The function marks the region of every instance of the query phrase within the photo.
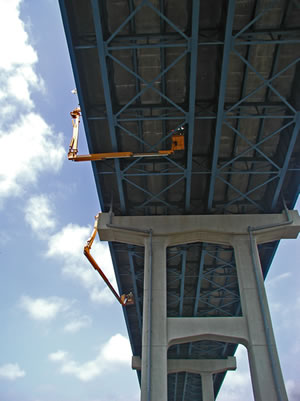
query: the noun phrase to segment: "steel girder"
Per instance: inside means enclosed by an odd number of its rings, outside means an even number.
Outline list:
[[[299,132],[299,110],[293,106],[289,100],[278,91],[273,82],[296,65],[300,61],[299,57],[294,58],[282,68],[276,71],[278,62],[279,47],[288,42],[281,42],[282,35],[278,33],[278,40],[273,41],[250,41],[247,57],[243,57],[241,46],[247,43],[238,39],[252,26],[271,12],[276,1],[272,1],[266,9],[260,9],[251,21],[238,32],[232,34],[232,18],[229,14],[223,53],[223,63],[219,95],[219,99],[211,176],[208,203],[209,210],[215,207],[214,200],[215,188],[217,178],[238,195],[221,206],[223,210],[242,199],[248,201],[257,209],[263,211],[278,209],[278,200],[287,171],[291,157]],[[252,152],[259,154],[264,160],[265,178],[256,185],[249,185],[252,179],[250,175],[247,190],[243,192],[231,184],[232,169],[226,172],[226,167],[231,166],[242,157]],[[280,112],[280,109],[264,108],[254,118],[258,120],[262,118],[260,129],[255,142],[251,141],[240,131],[240,118],[249,119],[254,116],[245,115],[240,108],[246,100],[251,104],[251,97],[267,88],[265,99],[266,104],[271,95],[281,102],[284,112]],[[228,108],[224,107],[226,92],[226,84],[228,76],[228,64],[230,55],[236,56],[245,66],[244,78],[242,84],[241,98]],[[275,45],[275,54],[269,77],[265,78],[266,72],[261,73],[257,67],[251,64],[249,54],[254,46],[270,44]],[[261,146],[276,135],[290,135],[286,155],[279,165],[269,153],[262,150]],[[235,133],[232,159],[224,163],[220,161],[219,149],[225,125]],[[275,182],[272,186],[272,202],[262,205],[249,196],[259,189]],[[276,119],[282,120],[282,125],[273,132],[264,132],[264,123],[266,119]],[[258,85],[246,94],[245,93],[249,70],[258,78]],[[244,151],[236,152],[236,137],[243,140],[248,146]],[[282,26],[292,3],[288,1],[281,23]],[[248,174],[257,173],[252,164]],[[299,38],[289,43],[299,45]],[[252,106],[258,110],[259,106],[253,101]],[[228,8],[232,12],[234,5]],[[293,130],[289,134],[285,131]]]
[[[263,29],[259,25],[260,21],[272,13],[272,6],[262,10],[256,3],[254,17],[240,30],[234,28],[235,8],[235,0],[228,2],[226,27],[224,40],[217,40],[219,36],[217,30],[202,30],[199,21],[200,1],[195,1],[192,6],[192,15],[190,35],[176,26],[164,13],[163,3],[158,9],[148,0],[143,1],[136,7],[130,2],[130,13],[113,33],[104,38],[98,1],[94,0],[92,4],[95,29],[95,36],[80,37],[74,47],[78,52],[93,48],[97,48],[105,96],[106,108],[103,116],[92,108],[87,118],[91,120],[108,119],[112,147],[115,152],[119,147],[117,141],[117,130],[134,139],[144,149],[152,151],[166,143],[171,134],[166,131],[166,122],[175,121],[174,129],[185,126],[187,130],[187,147],[185,164],[167,157],[163,169],[153,172],[143,168],[144,162],[143,158],[124,164],[122,169],[118,160],[111,162],[111,174],[116,175],[118,188],[121,213],[125,212],[125,200],[124,185],[131,186],[144,194],[144,202],[138,205],[138,209],[146,211],[148,206],[157,205],[179,212],[190,211],[192,178],[196,174],[206,176],[209,181],[209,187],[207,209],[220,212],[240,210],[240,205],[248,205],[248,211],[264,211],[278,209],[278,201],[298,134],[297,111],[289,101],[272,84],[290,70],[300,61],[298,57],[265,79],[257,66],[252,64],[243,54],[245,48],[252,54],[267,46],[278,49],[287,46],[300,46],[300,33],[298,28],[284,26],[284,20],[278,26]],[[198,46],[223,46],[223,57],[219,90],[217,111],[210,109],[208,112],[197,110],[196,92],[198,57]],[[274,149],[271,155],[261,149],[264,143],[274,137],[272,132],[266,136],[261,132],[257,137],[263,137],[262,141],[249,141],[243,131],[241,120],[254,124],[259,120],[267,120],[267,125],[272,118],[283,124],[273,134],[284,135],[282,131],[291,126],[293,130],[290,139],[286,158],[278,165],[273,159]],[[195,120],[211,120],[216,121],[213,152],[211,164],[201,171],[197,170],[197,156],[193,154],[193,142],[195,126]],[[189,97],[186,104],[182,105],[175,102],[166,93],[166,75],[189,54]],[[108,77],[109,61],[123,69],[134,77],[136,85],[136,94],[124,105],[117,107],[112,104],[112,79]],[[230,67],[229,62],[233,56],[237,57],[245,66],[242,97],[230,105],[226,101],[226,84]],[[148,82],[139,72],[137,51],[159,48],[161,53],[161,72]],[[161,25],[172,27],[173,33],[139,34],[135,32],[135,18],[146,7],[158,15]],[[222,164],[219,150],[226,126],[232,130],[233,140],[237,143],[236,137],[248,144],[248,148],[239,153],[235,152],[232,159]],[[149,121],[160,121],[163,127],[163,134],[160,140],[153,144],[148,143],[143,137],[143,123]],[[166,176],[166,186],[157,193],[149,191],[146,184],[140,185],[131,177],[146,176]],[[166,201],[169,190],[185,181],[185,204],[181,208]],[[153,109],[158,115],[147,115],[147,107],[139,108],[142,104],[141,100],[146,91],[154,91],[164,103],[155,105]],[[243,169],[239,168],[243,155],[250,155],[253,151],[261,155],[264,161],[259,169],[253,164]],[[268,105],[268,97],[259,101],[252,101],[257,93],[265,89],[276,95],[277,102]],[[179,56],[166,66],[165,50],[172,48],[180,49]],[[271,189],[274,195],[271,204],[264,205],[258,200],[266,189]],[[250,71],[259,78],[257,86],[245,95]],[[118,55],[120,51],[126,51],[133,56],[133,63],[129,67]],[[237,174],[248,178],[248,188],[242,190],[234,183],[239,181]],[[223,200],[215,199],[215,188],[217,183],[225,188]],[[125,124],[138,121],[138,132],[132,132]],[[131,27],[130,34],[125,36],[122,31],[129,23]],[[253,175],[263,175],[257,184],[253,183]],[[154,84],[161,81],[160,90]],[[177,176],[177,180],[169,180],[173,176]],[[109,174],[100,170],[99,174]],[[230,176],[235,175],[234,181]]]

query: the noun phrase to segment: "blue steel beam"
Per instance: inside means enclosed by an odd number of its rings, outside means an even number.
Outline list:
[[[234,303],[238,303],[240,306],[240,298],[239,289],[237,293],[236,292]],[[219,307],[222,308],[228,305],[224,305],[224,297],[220,299]],[[225,281],[225,286],[226,286],[230,278],[229,274],[228,276],[227,274]],[[232,314],[232,316],[236,316],[236,312],[235,310]]]
[[[235,203],[240,199],[246,199],[251,203],[257,208],[263,212],[265,212],[265,208],[247,196],[249,195],[257,190],[273,181],[277,178],[277,176],[273,176],[269,178],[264,182],[259,185],[256,186],[250,190],[249,190],[245,193],[243,193],[229,183],[225,180],[224,181],[220,175],[219,177],[222,181],[228,185],[236,192],[241,196],[235,198],[226,204],[224,207],[225,208]]]
[[[137,79],[138,79],[146,85],[142,90],[138,93],[125,105],[116,113],[116,117],[123,113],[128,107],[140,97],[148,90],[150,89],[157,93],[166,100],[177,109],[185,115],[187,113],[182,108],[159,90],[154,86],[155,82],[159,81],[161,77],[167,73],[174,66],[188,53],[188,50],[184,50],[181,54],[166,67],[164,71],[160,72],[154,79],[149,82],[144,79],[139,75],[133,71],[129,68],[123,63],[111,54],[107,53],[109,57]]]
[[[235,187],[229,182],[226,180],[220,175],[218,177],[223,183],[227,185],[234,191],[240,195],[229,202],[223,207],[225,208],[229,206],[237,201],[242,198],[242,199],[246,199],[248,202],[253,204],[257,209],[263,211],[264,213],[264,208],[248,196],[250,194],[261,187],[276,179],[276,176],[274,176],[269,179],[262,184],[261,184],[253,189],[244,194],[240,190]]]
[[[156,199],[159,203],[160,202],[171,209],[174,209],[175,207],[163,200],[158,198],[159,194],[157,195],[154,194],[148,191],[144,188],[140,187],[140,186],[124,177],[124,180],[133,186],[137,189],[139,189],[139,190],[147,195],[149,195],[151,199],[149,200],[148,201],[149,204],[150,200]],[[142,206],[138,206],[139,209]],[[182,180],[182,177],[179,179]]]
[[[207,249],[206,251],[207,255],[208,255],[217,261],[223,264],[221,265],[229,268],[233,268],[235,267],[233,263],[231,262],[229,262],[218,256],[217,256],[219,252],[219,249],[217,249],[217,255],[213,253],[209,250]],[[220,246],[217,248],[221,248]],[[223,249],[222,249],[223,251],[225,250]]]
[[[271,76],[273,75],[276,69],[277,62],[278,60],[279,48],[277,48],[275,55],[275,60],[272,67]],[[259,132],[262,132],[265,120],[263,119],[261,122]],[[244,97],[244,93],[246,78],[245,77],[243,83],[242,96],[240,97]],[[249,68],[249,64],[248,63],[249,57],[247,57],[246,70],[245,74],[246,74]],[[250,186],[251,179],[249,179],[248,188],[247,192],[248,191]],[[238,132],[239,130],[239,121],[241,120],[238,120],[237,129]],[[257,141],[258,139],[258,142],[261,138],[261,136],[259,133]],[[290,116],[282,116],[283,118],[290,118]],[[267,92],[268,94],[271,88],[269,87],[268,87]],[[276,115],[275,118],[280,118],[281,116],[280,116]],[[250,53],[251,47],[248,49],[248,53]],[[269,114],[263,117],[269,118]],[[255,116],[256,118],[260,118],[260,116]],[[268,99],[268,95],[267,93],[266,99]],[[265,112],[265,109],[263,109],[263,112]],[[235,138],[235,142],[236,144],[236,140]],[[235,150],[235,146],[234,144],[234,148]],[[241,117],[246,117],[244,116],[243,116]],[[226,187],[229,188],[229,186]],[[234,156],[234,151],[233,154]]]
[[[118,45],[107,46],[106,49],[108,51],[133,50],[155,48],[184,48],[188,47],[188,43],[157,43],[155,44],[142,44]],[[241,46],[264,45],[284,45],[288,44],[291,45],[300,43],[300,39],[294,38],[296,39],[279,39],[253,40],[249,39],[235,41],[235,46]],[[197,46],[223,46],[225,42],[221,41],[211,41],[207,42],[203,41],[198,41]],[[85,50],[94,49],[98,46],[94,45],[76,45],[74,50]],[[139,40],[139,38],[136,39]]]
[[[278,0],[272,0],[268,6],[268,7],[265,8],[258,14],[248,23],[240,30],[235,34],[233,38],[234,40],[239,37],[242,33],[246,32],[248,28],[249,28],[253,25],[263,16],[269,11],[272,10],[273,7],[276,2],[278,2]]]
[[[235,5],[235,0],[229,0],[225,34],[225,42],[223,52],[222,70],[221,75],[219,94],[217,118],[215,135],[213,155],[212,164],[212,174],[210,184],[208,199],[208,207],[209,211],[212,208],[214,195],[216,178],[217,174],[217,169],[218,159],[222,129],[224,114],[224,107],[226,87],[229,65],[229,59],[232,46],[232,30],[234,17]]]
[[[132,19],[141,9],[147,2],[147,0],[142,0],[140,4],[135,8],[123,22],[111,35],[106,41],[105,43],[106,47],[117,35],[118,33],[122,31],[122,30]],[[91,0],[93,1],[95,0]]]
[[[168,18],[163,14],[155,7],[154,7],[152,3],[147,0],[146,0],[147,4],[148,7],[152,9],[155,13],[169,25],[180,35],[186,40],[188,40],[188,38],[182,30],[181,30]],[[201,0],[195,0],[199,2]]]
[[[237,170],[223,171],[219,174],[228,175],[274,175],[279,176],[279,173],[275,171],[270,171],[266,170],[264,171],[254,170],[256,171],[250,170],[243,170],[235,169]],[[158,172],[160,171],[154,172],[144,172],[140,172],[130,173],[124,173],[122,177],[132,177],[155,176],[181,176],[185,174],[181,172]],[[195,175],[209,175],[212,173],[209,171],[193,171],[192,174]],[[102,171],[97,173],[97,175],[113,175],[116,173],[113,171]],[[300,168],[290,168],[286,171],[300,171]]]
[[[155,44],[137,44],[118,46],[108,46],[106,50],[110,51],[129,50],[138,49],[167,48],[187,48],[189,44],[185,43],[159,43]]]
[[[133,137],[135,139],[143,145],[149,148],[152,146],[146,142],[139,136],[138,136],[131,132],[131,131],[120,124],[116,123],[116,126],[122,130],[129,136]],[[144,119],[140,119],[140,121],[144,121]]]
[[[212,251],[208,247],[206,254],[213,259],[213,261],[211,267],[203,274],[203,278],[202,281],[208,281],[210,276],[211,280],[211,284],[212,283],[217,271],[219,268],[218,262],[220,262],[223,264],[220,266],[225,266],[228,264],[219,256],[224,247],[221,246],[216,246],[216,248]],[[210,298],[210,294],[204,291],[203,292],[203,296],[200,296],[199,300],[200,302],[201,298],[206,297],[206,304],[208,309],[203,312],[205,313],[199,313],[200,316],[206,315],[210,312],[214,310],[216,310],[214,305],[209,302]],[[202,302],[204,302],[203,300],[202,298]]]
[[[142,335],[142,316],[141,312],[139,296],[138,293],[136,276],[133,258],[133,252],[129,252],[129,261],[130,269],[133,285],[133,291],[135,302],[136,311],[137,311],[138,324],[140,332],[140,335]]]
[[[258,142],[254,144],[249,141],[245,136],[238,131],[231,125],[228,122],[224,121],[225,124],[244,140],[249,146],[250,147],[246,149],[236,156],[231,160],[220,166],[220,170],[221,170],[228,165],[232,164],[233,162],[249,152],[249,151],[254,150],[258,151],[263,157],[265,159],[279,171],[279,166],[273,161],[263,152],[258,148],[259,146],[265,142],[281,132],[282,130],[287,128],[294,123],[293,119],[287,123],[267,136]]]
[[[242,115],[226,115],[226,120],[231,119],[235,120],[242,119],[289,119],[293,118],[294,115],[290,115],[260,114],[244,114]],[[138,117],[140,116],[132,117],[128,117],[120,118],[120,117],[116,119],[117,123],[116,125],[118,126],[118,122],[123,122],[146,121],[169,121],[173,120],[175,121],[181,119],[182,115],[177,116],[162,116],[152,117],[148,116]],[[210,115],[212,116],[205,115],[195,114],[195,120],[215,120],[217,116]],[[86,119],[91,120],[105,120],[108,118],[105,116],[91,116]],[[123,129],[122,125],[119,127]],[[251,107],[250,105],[245,107]],[[134,136],[134,134],[131,135]]]
[[[171,188],[176,185],[181,181],[183,180],[184,176],[181,176],[173,182],[171,183],[162,190],[157,194],[152,194],[152,198],[147,200],[141,205],[140,204],[139,208],[143,208],[150,202],[154,199],[156,199],[159,201],[164,202],[159,197],[164,193],[168,191]],[[172,207],[170,204],[169,207]]]
[[[208,293],[211,293],[222,290],[229,293],[230,294],[234,297],[236,297],[236,293],[229,288],[230,287],[233,285],[230,283],[226,285],[224,284],[225,285],[218,284],[215,280],[207,278],[207,276],[215,272],[211,270],[208,273],[204,274],[203,279],[204,280],[211,284],[215,285],[217,287],[207,293],[205,293],[205,295],[206,297]],[[214,276],[219,277],[218,275],[214,274]],[[220,269],[219,265],[216,269]],[[200,298],[201,300],[201,297]]]
[[[298,44],[300,43],[300,39],[272,39],[268,40],[260,40],[238,41],[233,44],[236,46],[240,46],[245,45],[249,46],[256,45],[266,45],[273,44],[271,45],[294,44]]]
[[[134,49],[132,53],[133,53],[132,58],[133,68],[134,72],[138,73],[138,53],[137,49]],[[138,121],[138,135],[140,140],[142,140],[143,136],[143,123],[142,121]],[[131,33],[135,33],[136,31],[136,26],[135,17],[133,17],[130,22],[130,29]],[[134,10],[134,2],[133,0],[129,0],[128,2],[129,6],[129,10],[131,14]],[[137,94],[140,90],[140,83],[138,79],[136,79],[135,84],[136,88],[136,92]],[[141,143],[140,148],[142,152],[144,151],[144,147]],[[142,115],[142,112],[138,114]],[[141,104],[140,101],[139,104]]]
[[[269,78],[273,76],[277,69],[279,60],[280,51],[281,47],[278,45],[276,45],[272,66],[269,76]],[[259,121],[259,128],[258,133],[256,137],[256,143],[260,141],[262,137],[265,127],[266,120],[264,119]],[[255,176],[253,175],[249,177],[248,183],[246,191],[248,191],[250,188],[252,184],[253,179]],[[270,95],[271,91],[269,87],[266,90],[266,94],[265,98],[266,102],[268,102]],[[284,14],[286,16],[289,7],[288,5]],[[262,108],[262,113],[266,113],[266,108]],[[251,168],[254,170],[255,165],[252,162]],[[284,22],[284,16],[281,20],[281,26]],[[256,152],[254,152],[254,156],[256,157]],[[250,68],[247,66],[246,64],[246,68]]]
[[[242,61],[258,76],[263,83],[265,83],[265,86],[268,86],[279,98],[283,103],[285,103],[288,108],[294,113],[296,113],[296,111],[295,109],[272,85],[270,81],[271,80],[267,80],[248,62],[250,61],[246,60],[233,46],[233,51],[240,59]],[[300,58],[298,58],[298,60],[299,62]]]
[[[247,85],[249,71],[249,67],[246,65],[244,68],[243,80],[241,90],[241,97],[244,97]],[[237,140],[237,136],[235,136],[232,148],[231,158],[233,158],[236,154]],[[248,61],[251,57],[253,52],[253,47],[249,46],[247,48],[246,58]],[[237,120],[237,124],[236,126],[238,131],[240,131],[241,118]],[[253,15],[255,16],[257,11],[258,3],[255,4]],[[226,198],[228,194],[229,188],[227,186],[226,191],[224,198]],[[241,109],[238,114],[241,115],[242,111]],[[230,166],[230,169],[233,169],[233,166]],[[229,180],[231,180],[231,177],[229,177]]]
[[[226,164],[232,164],[234,160],[238,160],[240,155],[243,155],[253,150],[257,151],[258,154],[259,152],[261,156],[268,161],[270,165],[272,165],[275,169],[279,171],[279,166],[271,159],[266,155],[267,154],[260,149],[259,149],[257,144],[253,144],[249,139],[236,129],[230,124],[225,121],[224,123],[242,139],[249,145],[249,148],[248,148],[229,162]],[[281,132],[283,128],[282,127],[277,131]],[[223,164],[220,168],[221,171],[224,167]]]
[[[233,110],[239,106],[249,98],[255,94],[259,91],[267,86],[269,86],[270,83],[281,75],[293,66],[300,61],[300,57],[298,57],[270,78],[268,80],[264,80],[264,83],[263,83],[244,97],[237,102],[233,105],[227,110],[226,111],[226,115]],[[296,111],[297,110],[292,111],[295,113]]]
[[[297,112],[295,120],[295,125],[293,130],[288,148],[282,168],[280,169],[279,176],[279,180],[276,187],[271,208],[272,210],[276,207],[281,190],[287,171],[291,156],[298,136],[300,128],[300,112]]]
[[[108,73],[107,69],[105,48],[103,38],[101,18],[98,0],[91,0],[91,3],[93,11],[93,16],[96,34],[98,55],[103,86],[106,106],[107,112],[107,117],[109,126],[109,130],[112,146],[113,151],[116,152],[118,151],[117,137],[116,138],[115,120],[113,110],[110,90]],[[126,206],[125,197],[120,169],[120,159],[114,159],[117,180],[117,184],[119,193],[121,213],[126,213]]]
[[[211,303],[207,300],[201,299],[201,301],[202,303],[207,305],[208,309],[201,315],[204,317],[206,316],[208,312],[217,311],[219,311],[222,315],[224,314],[231,317],[233,316],[233,313],[227,311],[222,308],[219,307],[214,304]],[[236,303],[236,300],[234,300],[224,306],[228,306],[233,304]],[[211,294],[205,294],[206,296]]]
[[[196,94],[197,72],[198,50],[198,45],[197,47],[198,40],[199,22],[200,4],[200,0],[193,0],[192,15],[192,35],[190,39],[190,50],[191,54],[190,59],[190,69],[189,92],[189,106],[187,122],[188,122],[188,134],[187,155],[186,178],[185,201],[185,210],[189,211],[190,207],[191,197],[192,162],[193,152],[194,130],[195,122],[195,106]]]

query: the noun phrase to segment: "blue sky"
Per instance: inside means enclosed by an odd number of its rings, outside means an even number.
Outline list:
[[[139,391],[136,374],[130,367],[131,355],[121,308],[82,255],[83,244],[91,233],[94,215],[100,210],[90,163],[76,164],[67,161],[66,155],[72,131],[70,111],[77,106],[77,97],[71,93],[74,82],[57,0],[0,0],[0,105],[1,109],[0,130],[0,263],[1,269],[0,292],[1,335],[0,356],[0,401],[100,401],[139,400]],[[281,243],[267,280],[267,288],[282,367],[291,401],[300,400],[300,389],[298,377],[300,354],[299,321],[300,309],[299,241],[291,240]],[[238,350],[238,371],[230,373],[218,397],[219,401],[252,400],[245,352]],[[107,245],[96,240],[93,253],[110,278],[114,281]],[[83,131],[78,145],[82,153],[87,152]]]

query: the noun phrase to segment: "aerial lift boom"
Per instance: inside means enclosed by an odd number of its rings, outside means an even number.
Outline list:
[[[134,304],[134,298],[132,292],[128,294],[123,294],[120,296],[115,290],[107,277],[90,253],[91,248],[97,233],[97,228],[98,224],[99,214],[95,217],[95,223],[93,231],[91,236],[88,240],[87,243],[84,248],[84,254],[87,258],[96,271],[98,272],[103,279],[110,290],[118,301],[122,306],[126,306]]]
[[[127,152],[100,153],[83,155],[78,155],[78,143],[79,127],[81,112],[79,106],[70,113],[72,119],[73,133],[69,148],[68,159],[76,162],[85,161],[99,161],[108,159],[125,158],[151,157],[168,156],[179,150],[184,150],[184,134],[179,134],[174,132],[171,138],[172,142],[171,149],[167,150],[160,150],[156,152],[141,153]],[[134,298],[132,293],[119,295],[115,290],[109,280],[90,253],[91,248],[97,233],[97,224],[99,216],[97,214],[94,229],[91,236],[88,240],[86,245],[84,248],[84,254],[94,268],[101,276],[110,290],[122,306],[126,306],[134,304]],[[182,128],[179,129],[182,133]]]
[[[172,142],[171,149],[167,150],[160,150],[156,152],[141,153],[127,152],[122,152],[100,153],[84,155],[78,155],[78,137],[79,133],[80,113],[80,107],[74,109],[70,114],[72,118],[73,130],[73,135],[70,143],[68,155],[68,159],[76,162],[87,161],[97,161],[109,159],[149,157],[169,156],[178,150],[184,150],[184,135],[174,133],[171,138]]]

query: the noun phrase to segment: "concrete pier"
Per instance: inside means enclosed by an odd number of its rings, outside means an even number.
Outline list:
[[[141,368],[141,401],[167,400],[167,373],[186,371],[200,374],[202,379],[203,401],[214,401],[212,374],[217,372],[217,368],[225,370],[236,368],[232,359],[227,365],[219,360],[214,368],[207,360],[167,360],[167,350],[171,345],[203,340],[212,340],[240,344],[247,346],[254,397],[256,401],[287,401],[287,397],[276,347],[257,247],[258,244],[287,238],[296,238],[300,230],[300,219],[297,211],[291,211],[288,220],[285,213],[268,215],[225,215],[169,216],[117,217],[110,214],[101,214],[98,225],[98,231],[101,240],[121,242],[145,247],[142,349],[141,362],[139,358],[133,358],[133,367],[137,369]],[[242,313],[240,317],[167,317],[166,249],[170,246],[195,242],[202,242],[229,245],[234,249]]]
[[[145,239],[144,285],[143,318],[142,345],[142,364],[141,387],[141,401],[167,399],[167,351],[168,347],[167,338],[167,303],[166,280],[166,243],[164,238],[155,237],[151,241],[149,237]]]

